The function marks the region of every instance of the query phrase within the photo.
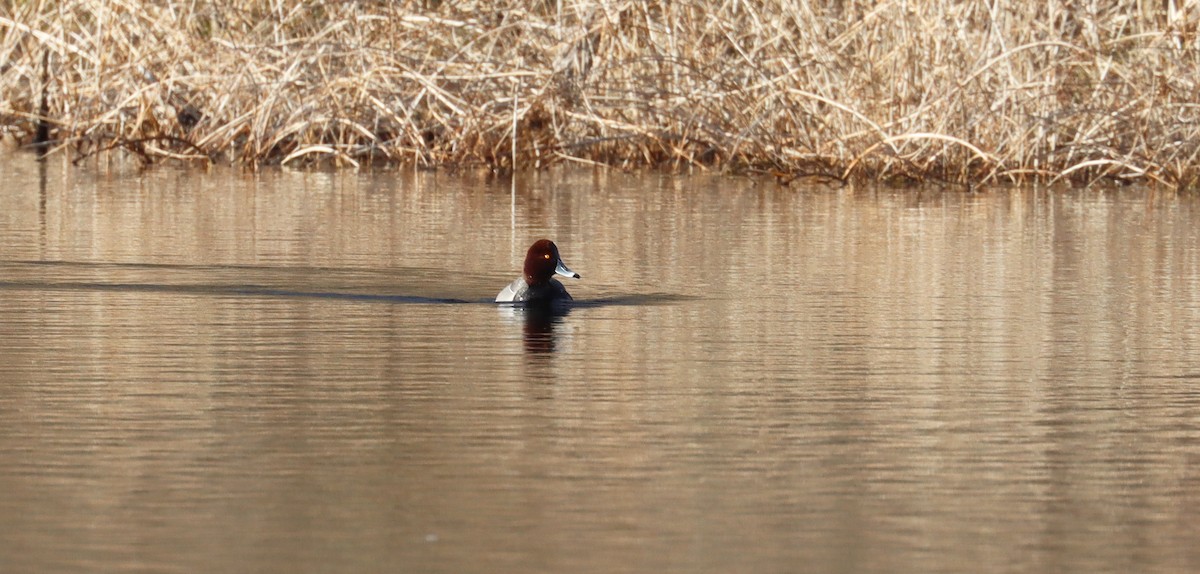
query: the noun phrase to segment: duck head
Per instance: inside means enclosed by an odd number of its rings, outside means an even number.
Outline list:
[[[579,279],[580,275],[572,271],[563,263],[556,245],[548,239],[537,240],[529,249],[524,264],[524,279],[529,286],[536,286],[548,283],[555,274],[566,277]]]

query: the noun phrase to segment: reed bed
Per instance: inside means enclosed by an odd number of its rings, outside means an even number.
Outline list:
[[[307,0],[110,0],[0,1],[0,130],[25,144],[37,143],[83,158],[118,148],[150,162],[166,160],[268,164],[412,162],[424,166],[488,165],[498,170],[570,162],[775,173],[783,182],[803,176],[973,183],[1137,181],[1194,189],[1200,181],[1200,4],[1195,0],[1045,2],[793,0],[596,0],[452,2],[331,2]]]

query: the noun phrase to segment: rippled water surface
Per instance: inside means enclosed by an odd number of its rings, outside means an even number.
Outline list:
[[[1200,568],[1200,200],[1143,189],[1086,191],[787,188],[755,179],[565,170],[520,175],[514,200],[507,177],[410,171],[337,172],[76,168],[17,155],[0,158],[0,567],[4,572],[1193,572]],[[564,315],[528,314],[488,302],[518,272],[526,247],[540,236],[554,239],[579,280],[563,280],[580,304]]]

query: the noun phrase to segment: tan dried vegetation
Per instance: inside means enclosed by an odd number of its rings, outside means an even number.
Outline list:
[[[799,176],[978,183],[1141,181],[1193,189],[1200,180],[1200,0],[996,2],[978,1],[627,0],[359,2],[300,0],[26,0],[0,0],[0,127],[9,138],[85,157],[120,148],[149,162],[164,159],[266,164],[411,162],[425,166],[484,164],[500,169],[570,162],[771,172],[785,182]]]

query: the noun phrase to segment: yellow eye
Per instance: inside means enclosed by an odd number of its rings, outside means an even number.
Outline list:
[[[552,257],[548,254],[544,254],[544,259],[549,259]]]

